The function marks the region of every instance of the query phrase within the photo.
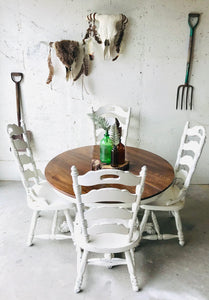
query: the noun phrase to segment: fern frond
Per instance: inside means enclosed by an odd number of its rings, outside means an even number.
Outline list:
[[[96,112],[92,111],[94,112],[88,114],[88,115],[92,120],[94,124],[95,122],[96,128],[101,128],[105,130],[106,131],[108,131],[109,130],[111,126],[107,120],[103,117],[97,115]]]

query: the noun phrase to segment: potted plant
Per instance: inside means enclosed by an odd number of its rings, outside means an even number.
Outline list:
[[[111,163],[111,152],[113,145],[112,141],[110,138],[109,134],[109,130],[111,126],[107,120],[105,118],[98,115],[93,111],[91,114],[88,114],[92,120],[95,124],[97,128],[101,128],[105,130],[105,133],[103,138],[100,142],[100,160],[102,163],[109,164]]]

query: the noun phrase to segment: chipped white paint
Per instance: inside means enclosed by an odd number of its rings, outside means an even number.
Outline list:
[[[175,173],[175,178],[173,184],[166,190],[160,194],[154,197],[152,202],[147,205],[145,200],[141,202],[141,207],[144,211],[144,215],[141,222],[140,231],[142,236],[144,230],[149,216],[151,211],[151,216],[155,233],[143,236],[143,238],[151,240],[157,240],[177,238],[179,239],[179,243],[182,247],[184,244],[184,238],[180,214],[180,210],[184,208],[186,193],[190,183],[191,179],[196,167],[197,163],[202,151],[205,141],[205,130],[203,126],[196,126],[190,127],[188,121],[184,128],[180,144],[174,169]],[[169,212],[174,216],[177,230],[177,234],[161,234],[159,225],[154,211],[156,212],[161,211],[165,211]]]
[[[13,152],[20,174],[23,185],[25,189],[28,207],[33,211],[30,228],[28,236],[27,245],[32,246],[34,238],[49,239],[53,240],[68,239],[70,238],[73,239],[73,222],[70,214],[70,210],[75,206],[69,201],[69,198],[60,197],[44,178],[40,170],[37,169],[33,157],[33,155],[27,135],[27,131],[23,122],[23,127],[13,124],[9,124],[7,128],[9,138],[10,138],[12,152]],[[39,215],[39,213],[45,211],[43,212],[49,211],[54,212],[51,230],[51,234],[35,234],[35,231]],[[58,211],[61,211],[64,215],[69,228],[71,233],[71,235],[56,234],[56,232]]]
[[[99,265],[104,265],[110,268],[114,265],[124,264],[124,259],[112,259],[112,255],[117,253],[124,252],[125,256],[125,263],[127,265],[133,290],[138,292],[139,288],[136,275],[134,255],[134,249],[140,242],[139,238],[138,220],[137,215],[139,210],[146,174],[146,166],[143,166],[138,176],[131,173],[118,170],[106,170],[90,171],[80,176],[75,166],[72,166],[71,173],[73,180],[73,187],[76,198],[76,202],[77,212],[74,224],[75,241],[78,253],[77,268],[78,271],[75,286],[75,293],[81,292],[83,277],[87,263],[91,263],[95,264],[99,261]],[[82,186],[94,186],[100,184],[104,185],[108,183],[131,186],[135,186],[136,190],[133,195],[125,189],[109,188],[92,189],[89,193],[82,194]],[[95,254],[104,253],[106,258],[88,259],[89,252]],[[115,202],[120,199],[120,205],[114,206]],[[109,178],[102,178],[107,174]],[[103,201],[108,198],[108,203]],[[81,255],[81,248],[83,252]]]
[[[12,155],[9,150],[9,143],[6,133],[6,124],[16,122],[15,87],[10,77],[10,73],[14,71],[23,72],[24,80],[21,84],[24,115],[28,129],[33,132],[33,151],[39,167],[43,169],[47,162],[55,155],[68,149],[93,143],[93,134],[91,121],[87,115],[92,109],[107,104],[113,104],[132,108],[127,145],[139,146],[162,156],[174,164],[179,139],[184,125],[187,119],[193,124],[203,124],[208,130],[209,92],[207,85],[209,62],[208,58],[209,38],[208,28],[209,18],[209,2],[195,0],[189,2],[185,0],[180,1],[152,0],[148,1],[136,0],[131,1],[107,0],[102,1],[90,0],[64,1],[14,0],[0,1],[0,61],[1,65],[0,78],[1,85],[0,110],[1,143],[0,152],[0,179],[19,179],[18,174],[14,172],[14,164]],[[100,14],[118,14],[122,13],[127,16],[129,22],[124,34],[124,41],[119,58],[114,62],[104,60],[101,46],[94,42],[95,50],[95,59],[92,63],[91,74],[83,80],[89,95],[83,88],[83,100],[82,96],[82,78],[73,84],[65,81],[65,71],[59,62],[55,65],[56,73],[51,86],[45,84],[48,74],[47,58],[49,42],[65,39],[76,40],[82,40],[87,28],[86,16],[95,11]],[[175,111],[176,89],[184,80],[188,46],[189,30],[187,22],[187,16],[189,12],[197,12],[202,13],[195,35],[194,60],[192,68],[191,83],[194,87],[194,111]],[[208,144],[206,144],[196,171],[193,182],[200,183],[208,183],[209,177]]]

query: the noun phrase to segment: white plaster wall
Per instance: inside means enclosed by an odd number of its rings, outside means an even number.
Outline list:
[[[1,134],[0,151],[0,179],[19,179],[13,157],[9,150],[9,143],[6,131],[6,125],[16,121],[15,86],[10,77],[11,72],[24,72],[24,80],[21,85],[25,118],[28,129],[33,132],[33,143],[34,155],[39,165],[42,169],[50,159],[59,153],[71,148],[92,144],[93,140],[91,122],[87,116],[91,106],[97,107],[104,104],[112,103],[123,106],[131,105],[132,111],[128,141],[128,145],[144,148],[164,157],[171,163],[175,162],[176,154],[184,124],[188,119],[192,124],[203,124],[208,132],[209,120],[209,99],[208,78],[209,62],[208,58],[209,40],[209,1],[197,0],[145,0],[102,0],[73,0],[0,0],[0,81],[1,85],[0,96],[0,130]],[[128,17],[129,21],[124,39],[125,43],[119,59],[114,62],[110,61],[104,61],[102,55],[99,51],[92,66],[92,72],[84,81],[89,94],[82,92],[82,81],[80,80],[71,86],[70,82],[65,82],[63,66],[56,64],[56,73],[51,86],[45,84],[48,73],[47,61],[48,51],[47,42],[65,39],[81,41],[87,28],[86,15],[94,11],[101,13],[113,14],[122,13]],[[194,109],[190,111],[175,111],[175,102],[177,86],[184,82],[188,46],[189,30],[187,23],[187,16],[189,12],[197,12],[202,13],[200,22],[196,30],[194,58],[190,83],[195,86],[194,95]],[[209,177],[208,142],[206,144],[193,179],[193,183],[208,183]]]

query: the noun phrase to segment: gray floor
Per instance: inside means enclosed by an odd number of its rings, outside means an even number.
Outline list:
[[[179,246],[176,239],[165,241],[149,241],[143,240],[135,255],[136,259],[137,271],[141,286],[141,291],[137,293],[132,291],[126,266],[122,266],[109,269],[96,266],[89,266],[84,279],[83,292],[76,295],[73,290],[76,272],[76,256],[73,244],[70,240],[60,241],[52,241],[36,240],[34,246],[30,247],[25,246],[26,239],[30,221],[31,212],[26,205],[24,191],[20,182],[0,181],[0,188],[0,300],[58,300],[83,299],[87,300],[106,299],[123,300],[130,299],[169,300],[173,299],[194,300],[209,299],[209,195],[209,185],[192,185],[188,192],[186,207],[182,212],[182,219],[186,243],[184,247]],[[161,215],[163,229],[168,233],[169,228],[174,229],[173,220]],[[44,216],[39,219],[43,225],[42,229],[48,229],[49,216]]]

